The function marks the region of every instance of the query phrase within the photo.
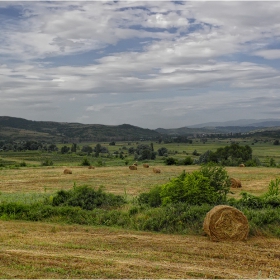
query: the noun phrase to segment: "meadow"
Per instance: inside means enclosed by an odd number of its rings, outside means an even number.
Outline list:
[[[256,232],[243,242],[210,242],[207,236],[200,234],[174,234],[128,229],[116,226],[95,225],[68,223],[62,220],[48,219],[44,221],[33,221],[15,220],[3,215],[0,221],[0,259],[0,279],[27,278],[182,278],[280,278],[280,239],[263,232]],[[129,170],[128,165],[134,162],[133,156],[128,156],[123,159],[104,156],[98,158],[88,157],[95,169],[80,165],[84,157],[74,154],[45,153],[33,151],[31,152],[0,152],[0,161],[8,163],[0,168],[0,203],[15,203],[31,204],[43,200],[61,190],[70,190],[75,185],[87,185],[94,188],[102,186],[107,192],[123,196],[132,203],[141,193],[149,191],[154,186],[164,184],[184,171],[189,172],[200,169],[197,165],[177,165],[168,166],[164,164],[163,158],[159,157],[154,161],[148,161],[151,168],[143,168],[140,161],[138,170]],[[242,183],[242,189],[231,189],[230,197],[240,198],[240,193],[244,191],[258,196],[266,192],[270,181],[280,177],[280,168],[264,166],[271,156],[279,164],[279,147],[268,143],[253,143],[253,156],[258,156],[264,164],[259,167],[226,167],[229,176],[240,179]],[[192,154],[195,149],[200,153],[228,144],[225,140],[203,144],[199,142],[191,144],[162,144],[154,143],[155,150],[164,146],[170,151],[170,155],[180,159]],[[123,150],[124,146],[138,145],[135,143],[119,143],[115,146],[111,146],[107,143],[103,143],[111,152]],[[53,161],[53,166],[45,166],[41,164],[47,157]],[[161,168],[161,174],[153,174],[152,167]],[[64,168],[70,168],[73,174],[63,174]],[[87,143],[94,147],[95,143]]]

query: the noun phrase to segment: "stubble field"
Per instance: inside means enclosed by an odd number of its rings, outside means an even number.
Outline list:
[[[191,236],[162,234],[123,230],[114,228],[34,222],[12,221],[0,221],[0,278],[7,278],[229,278],[280,278],[280,239],[260,237],[250,237],[246,242],[224,242],[218,243],[210,242],[206,236]],[[100,167],[90,170],[86,167],[69,166],[74,174],[63,174],[64,166],[44,167],[12,169],[0,169],[0,197],[9,193],[15,196],[24,193],[53,193],[58,190],[72,188],[74,183],[78,185],[86,184],[92,187],[104,186],[106,191],[127,196],[130,199],[158,184],[163,184],[171,178],[178,176],[182,171],[191,172],[199,168],[198,166],[157,166],[163,171],[159,174],[154,174],[151,168],[146,169],[140,166],[136,171],[129,170],[127,166],[117,167]],[[279,176],[280,171],[276,168],[251,168],[227,167],[229,176],[240,179],[242,183],[242,189],[233,190],[232,196],[238,197],[241,190],[256,194],[260,194],[267,190],[269,182]]]

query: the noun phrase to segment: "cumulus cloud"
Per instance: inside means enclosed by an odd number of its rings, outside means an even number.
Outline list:
[[[42,1],[0,2],[1,12],[0,65],[1,111],[8,115],[13,114],[17,116],[28,117],[32,112],[39,118],[68,121],[89,120],[100,123],[113,124],[126,123],[154,127],[164,126],[174,127],[209,121],[209,116],[214,120],[221,118],[236,118],[236,109],[239,117],[259,118],[268,114],[271,104],[278,104],[274,98],[280,85],[280,72],[274,61],[280,58],[280,24],[278,19],[280,10],[280,2],[248,1],[188,1],[184,2],[158,1],[84,1],[56,1],[46,2]],[[36,114],[41,107],[45,113],[40,116]],[[267,101],[260,99],[265,93]],[[246,115],[241,109],[246,107]],[[261,63],[258,58],[265,59]],[[17,108],[21,108],[21,116]]]

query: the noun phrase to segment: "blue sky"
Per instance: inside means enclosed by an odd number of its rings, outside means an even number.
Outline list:
[[[146,128],[176,128],[200,123],[244,119],[254,119],[279,118],[280,108],[280,1],[274,1],[121,1],[31,1],[0,1],[0,109],[1,115],[20,117],[32,120],[37,120],[116,125],[126,123]]]

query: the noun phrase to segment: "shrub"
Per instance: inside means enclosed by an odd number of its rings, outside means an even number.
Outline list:
[[[216,165],[212,163],[209,163],[205,165],[202,165],[200,171],[202,175],[208,178],[209,178],[211,187],[213,187],[219,198],[218,197],[219,202],[221,202],[226,201],[226,197],[230,189],[231,182],[227,172],[224,167]]]
[[[53,197],[52,204],[54,206],[78,206],[86,210],[91,210],[96,208],[118,207],[125,204],[125,199],[121,196],[108,193],[105,193],[101,187],[97,191],[85,185],[84,186],[76,187],[68,191],[61,190]]]
[[[46,160],[45,158],[44,162],[43,160],[41,164],[43,166],[52,166],[53,165],[53,161],[52,160],[47,158]]]
[[[193,173],[187,173],[183,172],[180,176],[171,180],[168,184],[163,185],[160,195],[162,200],[162,204],[165,205],[169,203],[173,203],[184,202],[193,205],[200,205],[204,203],[214,204],[218,202],[219,198],[219,194],[215,190],[214,186],[211,186],[210,179],[206,177],[199,171],[194,171]]]
[[[164,160],[164,161],[166,165],[176,165],[177,164],[177,160],[176,159],[172,157],[169,157]]]
[[[161,203],[162,203],[160,194],[161,190],[161,186],[157,186],[153,188],[147,193],[144,193],[140,194],[138,198],[138,202],[141,206],[141,204],[146,204],[150,206],[151,207],[157,207],[161,205]]]
[[[183,164],[186,165],[192,165],[193,163],[193,159],[189,156],[187,157],[183,160]]]
[[[83,158],[83,160],[81,164],[83,166],[90,166],[91,164],[87,157]]]

